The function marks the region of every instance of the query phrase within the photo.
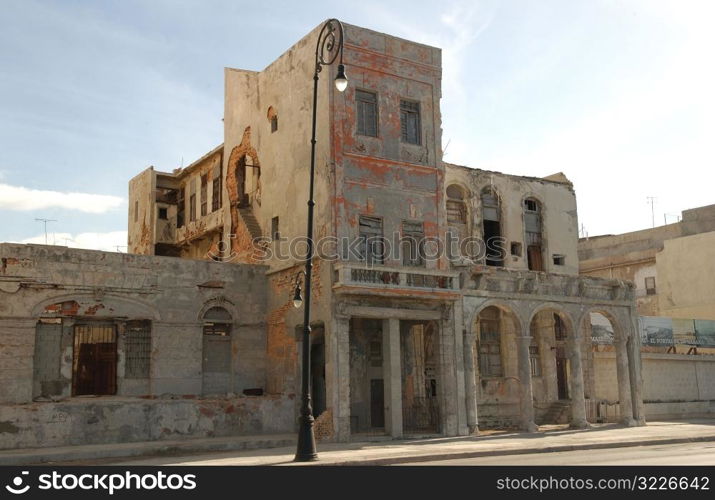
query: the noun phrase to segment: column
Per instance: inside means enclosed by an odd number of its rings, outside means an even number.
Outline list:
[[[629,371],[631,387],[633,411],[633,415],[637,425],[646,425],[645,414],[642,391],[642,371],[641,344],[640,333],[638,328],[637,309],[631,309],[629,316],[629,323],[631,327],[631,334],[627,343],[627,349],[629,365]]]
[[[573,335],[569,335],[567,339],[567,347],[570,364],[570,375],[569,379],[571,402],[571,417],[570,428],[583,429],[590,427],[586,419],[585,395],[584,384],[583,367],[581,349],[583,334],[583,329],[581,323],[574,327]]]
[[[464,335],[463,347],[466,402],[467,423],[470,434],[478,434],[477,392],[476,377],[474,362],[473,346],[475,345],[475,335],[465,330]]]
[[[621,418],[622,424],[629,426],[635,426],[636,422],[633,418],[633,412],[631,395],[630,376],[627,349],[627,341],[623,331],[617,332],[618,337],[615,341],[618,388]]]
[[[349,333],[350,323],[349,316],[337,315],[333,322],[334,340],[330,344],[331,353],[335,363],[335,367],[332,371],[333,376],[332,385],[333,389],[332,393],[333,421],[335,437],[338,442],[348,442],[350,438],[350,356]]]
[[[382,374],[385,386],[385,432],[395,438],[402,437],[402,371],[400,365],[400,319],[390,318],[382,321]]]
[[[534,421],[533,392],[532,388],[531,371],[529,357],[529,347],[531,343],[532,337],[527,335],[525,331],[521,331],[523,335],[516,338],[518,350],[518,369],[520,385],[520,425],[522,430],[529,432],[534,432],[538,431],[538,427]]]
[[[383,320],[382,334],[383,338],[383,371],[385,415],[385,429],[388,434],[395,438],[401,437],[403,433],[402,404],[401,354],[400,349],[400,320],[395,318]]]

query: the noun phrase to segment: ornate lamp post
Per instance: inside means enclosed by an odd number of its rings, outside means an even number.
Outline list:
[[[314,420],[312,413],[310,386],[310,316],[311,294],[312,262],[314,251],[313,236],[314,198],[315,147],[316,143],[316,115],[319,74],[324,66],[332,65],[340,56],[335,84],[338,91],[343,92],[346,88],[348,83],[343,62],[343,26],[337,19],[329,19],[324,25],[319,34],[316,49],[313,97],[311,151],[310,182],[308,209],[307,244],[308,244],[304,275],[304,285],[305,289],[304,298],[301,297],[300,280],[300,272],[296,277],[296,286],[293,301],[295,307],[300,307],[304,303],[304,313],[302,347],[302,376],[301,385],[302,391],[297,450],[294,460],[300,462],[317,460],[317,455],[313,428]]]

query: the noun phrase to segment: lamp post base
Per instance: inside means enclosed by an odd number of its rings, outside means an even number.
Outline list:
[[[306,462],[318,460],[313,429],[313,421],[308,422],[301,422],[298,439],[297,451],[294,460],[296,462]]]

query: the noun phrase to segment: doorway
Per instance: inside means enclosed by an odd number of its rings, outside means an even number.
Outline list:
[[[72,388],[72,396],[87,395],[115,395],[117,390],[117,338],[115,325],[110,324],[87,324],[74,326],[74,346]]]
[[[558,400],[565,400],[569,399],[568,376],[568,360],[566,356],[564,347],[556,347],[556,372],[557,384]]]

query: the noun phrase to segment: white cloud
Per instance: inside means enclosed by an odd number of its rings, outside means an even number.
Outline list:
[[[0,209],[22,211],[37,210],[51,208],[60,208],[96,214],[105,213],[120,206],[123,201],[121,197],[83,193],[51,191],[47,190],[39,190],[5,184],[0,184]]]
[[[73,235],[70,233],[48,233],[47,238],[47,244],[54,245],[59,245],[74,248],[109,251],[117,251],[126,252],[128,235],[127,231],[113,231],[104,233],[89,232]],[[45,234],[41,235],[13,242],[13,243],[32,244],[45,244]]]

